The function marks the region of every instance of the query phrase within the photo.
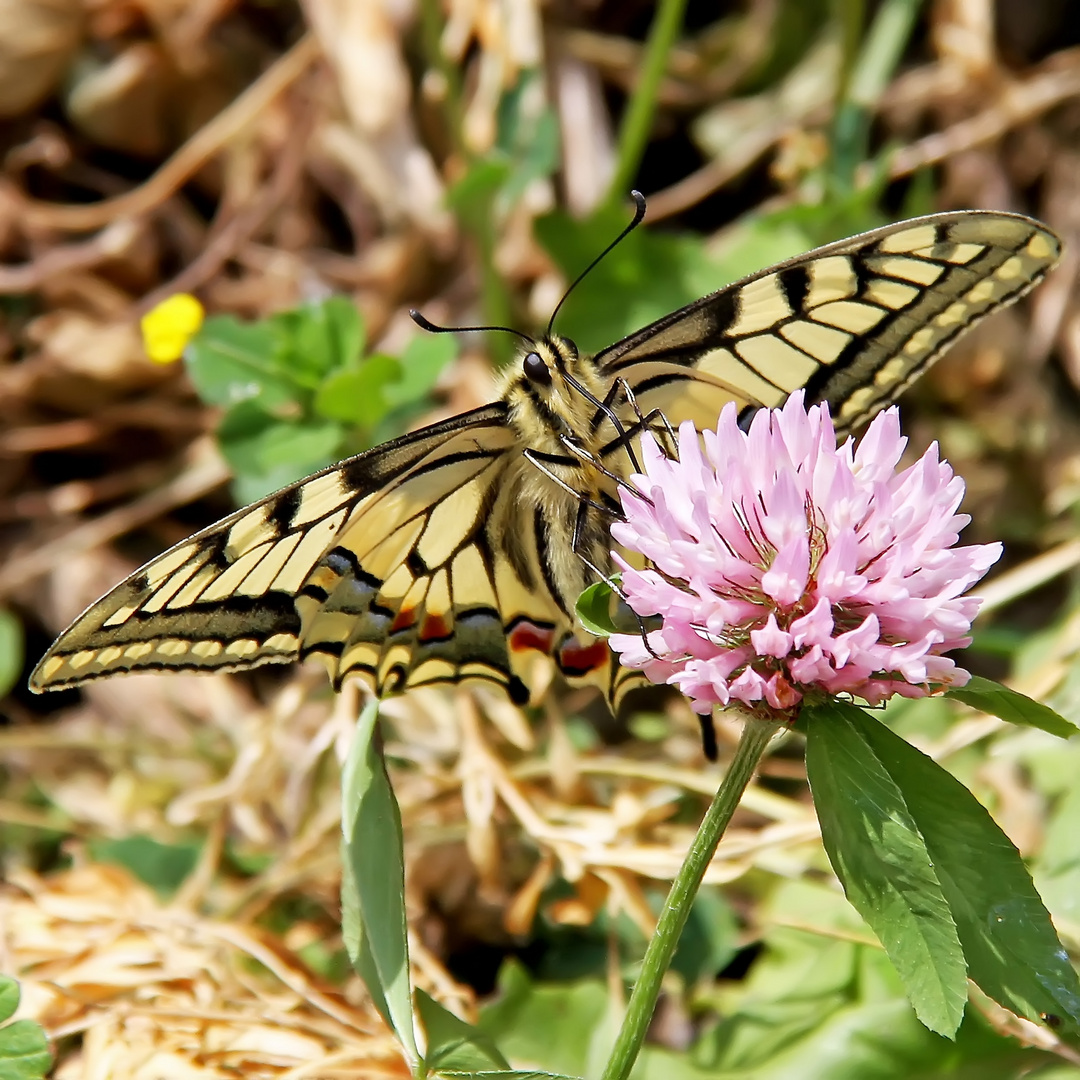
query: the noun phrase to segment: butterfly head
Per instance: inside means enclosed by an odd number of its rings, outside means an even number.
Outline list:
[[[570,437],[581,443],[584,433],[589,431],[596,408],[596,400],[603,397],[603,388],[590,361],[582,357],[573,340],[555,335],[548,335],[529,344],[520,360],[506,372],[501,393],[510,409],[511,420],[525,439],[526,444],[557,454],[563,437]]]

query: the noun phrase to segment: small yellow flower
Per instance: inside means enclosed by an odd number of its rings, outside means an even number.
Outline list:
[[[141,328],[145,350],[150,360],[160,364],[167,364],[180,359],[187,344],[201,327],[205,314],[202,305],[193,295],[180,293],[169,297],[150,310],[141,320]]]

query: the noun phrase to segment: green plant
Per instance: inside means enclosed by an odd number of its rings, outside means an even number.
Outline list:
[[[452,338],[416,335],[399,357],[380,352],[367,353],[365,324],[355,306],[343,297],[335,297],[247,324],[227,315],[209,318],[189,341],[185,353],[188,371],[203,400],[224,410],[216,433],[222,452],[235,472],[234,489],[238,502],[247,503],[347,455],[361,451],[394,435],[430,403],[432,389],[442,370],[456,355],[457,346]]]
[[[8,976],[0,975],[0,1076],[5,1080],[40,1080],[48,1073],[52,1060],[45,1034],[40,1025],[29,1019],[10,1021],[19,1006],[20,990],[18,983]]]

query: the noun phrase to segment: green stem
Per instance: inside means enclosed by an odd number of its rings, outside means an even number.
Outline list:
[[[776,723],[747,719],[733,759],[692,842],[683,864],[673,882],[653,936],[647,947],[640,974],[632,992],[625,1016],[602,1080],[626,1080],[640,1051],[657,1002],[663,977],[668,969],[705,872],[766,747],[779,727]]]
[[[651,133],[652,122],[659,90],[667,65],[669,54],[683,25],[686,0],[660,0],[649,34],[639,78],[623,117],[619,132],[617,164],[608,191],[608,203],[616,204],[625,197],[636,175]]]
[[[481,250],[482,267],[481,286],[482,307],[485,324],[497,326],[515,326],[515,319],[512,303],[503,276],[495,265],[495,254],[496,242],[491,229],[480,226],[473,232]],[[499,369],[517,355],[518,344],[510,334],[490,334],[486,345]]]
[[[437,0],[422,0],[420,11],[421,41],[427,65],[439,73],[444,85],[444,97],[441,103],[445,119],[444,129],[455,152],[464,157],[468,156],[462,137],[462,123],[464,112],[462,84],[459,67],[449,62],[442,49],[440,40],[443,28],[443,17]]]
[[[849,100],[869,110],[876,106],[894,73],[914,28],[923,0],[885,0],[874,17],[851,75],[848,91]]]
[[[849,71],[845,71],[833,127],[833,176],[842,190],[851,190],[856,168],[867,156],[872,115],[902,56],[922,6],[922,0],[884,0],[873,19],[862,46]],[[853,17],[845,22],[845,31],[849,30]]]
[[[449,137],[452,149],[472,170],[477,164],[477,159],[465,143],[462,130],[465,111],[464,94],[459,66],[451,63],[443,52],[440,40],[444,23],[438,0],[423,0],[421,7],[421,34],[427,64],[441,75],[444,83],[445,95],[442,105],[445,118],[445,130]],[[496,238],[491,222],[495,217],[490,203],[479,213],[457,212],[459,223],[473,238],[478,246],[481,269],[481,302],[485,323],[500,326],[513,325],[514,318],[510,296],[503,277],[494,265]],[[498,367],[514,356],[514,346],[503,335],[492,335],[488,340],[488,346]]]

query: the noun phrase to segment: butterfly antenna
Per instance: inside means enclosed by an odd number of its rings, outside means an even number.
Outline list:
[[[577,286],[618,244],[640,224],[646,214],[646,201],[642,193],[634,189],[629,193],[637,206],[632,220],[606,248],[582,271],[566,290],[552,313],[545,334],[545,338],[550,336],[557,314],[568,298]]]
[[[535,345],[534,339],[520,331],[513,328],[501,326],[478,326],[450,327],[440,326],[431,322],[416,309],[410,309],[409,314],[412,320],[420,327],[429,333],[452,333],[485,332],[491,331],[506,332],[518,336],[530,345]]]

